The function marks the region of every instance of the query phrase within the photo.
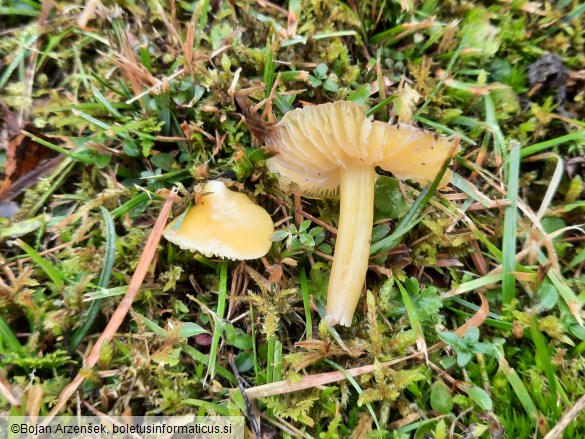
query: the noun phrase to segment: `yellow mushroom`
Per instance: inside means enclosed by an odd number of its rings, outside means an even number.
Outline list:
[[[269,214],[262,208],[254,203],[244,194],[229,190],[222,181],[209,181],[203,188],[202,195],[196,204],[169,224],[163,233],[166,239],[184,249],[195,251],[209,257],[215,256],[236,260],[244,260],[260,258],[268,252],[271,246],[271,236],[274,231],[273,223]]]
[[[393,173],[397,178],[413,180],[425,184],[432,182],[452,150],[452,140],[403,124],[392,125],[367,119],[364,108],[351,102],[340,101],[291,111],[268,133],[267,146],[275,150],[278,154],[267,161],[268,168],[280,175],[282,185],[297,193],[319,197],[339,193],[340,199],[340,212],[337,238],[327,295],[327,320],[330,325],[341,324],[350,327],[367,271],[373,218],[374,190],[376,177],[375,166]],[[446,185],[451,177],[448,170],[440,185]]]

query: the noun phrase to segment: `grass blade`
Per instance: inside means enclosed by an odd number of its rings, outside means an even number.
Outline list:
[[[4,346],[8,348],[9,352],[21,352],[22,346],[18,340],[16,336],[4,320],[0,316],[0,340],[3,344],[0,346]]]
[[[510,367],[503,354],[497,346],[494,349],[501,369],[504,373],[507,379],[527,414],[532,418],[535,424],[540,415],[524,384],[514,369]]]
[[[302,294],[305,314],[306,338],[307,340],[312,339],[312,322],[310,304],[310,300],[305,268],[301,267],[299,271],[299,278],[300,286]]]
[[[506,158],[507,152],[505,139],[498,122],[495,105],[489,93],[484,95],[484,99],[486,118],[486,123],[490,128],[492,135],[493,133],[495,150],[496,160],[497,163],[501,163],[501,159],[502,157]]]
[[[68,157],[86,164],[94,164],[94,160],[91,158],[66,149],[54,144],[23,130],[22,133],[36,142],[53,150]]]
[[[277,339],[274,339],[274,343],[273,360],[272,364],[273,368],[272,379],[274,381],[280,381],[282,377],[282,350],[283,346],[281,341]]]
[[[202,364],[207,365],[209,364],[209,357],[188,344],[184,343],[182,346],[183,351],[194,359]],[[235,386],[237,385],[237,381],[233,374],[223,367],[219,365],[216,365],[215,370],[216,374],[222,377],[227,379],[231,384]]]
[[[26,252],[33,262],[40,266],[42,270],[46,273],[55,285],[60,288],[64,285],[64,281],[62,272],[52,263],[47,259],[43,258],[37,251],[25,242],[19,239],[13,241],[16,245]]]
[[[69,174],[69,173],[75,164],[69,157],[66,157],[47,180],[48,181],[55,179],[51,185],[47,190],[42,193],[36,202],[30,209],[28,215],[33,216],[39,211],[46,201],[57,189],[61,187],[64,180]]]
[[[499,274],[488,275],[463,283],[443,295],[444,299],[445,298],[453,297],[467,292],[476,290],[485,286],[499,282],[502,280],[502,273],[497,273]]]
[[[230,416],[230,410],[228,407],[202,400],[189,398],[181,401],[183,405],[184,404],[202,409],[204,413],[199,412],[196,416],[205,416],[206,414],[210,414],[222,416]]]
[[[274,382],[273,375],[274,377],[274,368],[273,363],[275,347],[275,339],[272,337],[267,340],[267,354],[266,383],[270,383]]]
[[[333,367],[344,375],[346,379],[350,382],[358,394],[361,395],[363,391],[355,379],[344,369],[336,363],[328,359],[326,359],[323,361]],[[375,412],[371,404],[366,402],[366,406],[375,423],[379,433],[381,433],[380,425]]]
[[[369,116],[370,116],[374,114],[396,99],[398,96],[394,95],[384,99],[380,102],[371,108],[365,113]]]
[[[424,353],[425,357],[427,356],[427,349],[426,342],[424,336],[424,332],[414,304],[411,299],[409,294],[399,280],[395,278],[395,281],[401,293],[403,301],[411,326],[415,333],[417,337],[417,345],[420,352]]]
[[[118,110],[114,107],[112,105],[108,100],[96,87],[92,85],[91,88],[93,94],[97,101],[103,105],[111,114],[118,118],[122,117],[122,116]]]
[[[450,128],[445,125],[430,120],[421,116],[415,116],[414,119],[439,131],[451,135],[458,135],[462,141],[474,146],[478,143],[467,136],[460,133]]]
[[[272,90],[273,83],[274,79],[274,75],[275,67],[273,61],[273,56],[272,49],[270,41],[267,41],[265,49],[265,64],[264,68],[263,79],[265,86],[265,97],[268,98]]]
[[[560,137],[535,144],[522,149],[521,152],[521,157],[524,158],[534,154],[538,153],[543,150],[568,142],[585,138],[585,130],[575,132]]]
[[[135,207],[143,203],[149,202],[150,200],[149,194],[145,192],[141,192],[141,193],[131,199],[111,212],[112,218],[116,218],[123,215],[127,213]]]
[[[109,211],[102,206],[101,209],[104,220],[106,232],[106,237],[104,263],[99,278],[98,287],[106,289],[110,280],[115,259],[116,234],[114,221]],[[103,299],[97,299],[91,303],[86,319],[82,327],[73,335],[71,343],[72,349],[75,349],[87,334],[91,328],[100,310]]]
[[[207,374],[210,379],[214,379],[217,356],[221,334],[223,331],[223,319],[226,307],[227,289],[227,269],[228,267],[227,262],[223,261],[219,263],[220,270],[218,304],[214,318],[215,322],[210,351],[209,358],[208,370]]]
[[[551,360],[549,351],[544,338],[540,330],[537,319],[536,314],[532,314],[530,317],[530,328],[533,341],[535,346],[536,354],[540,360],[540,364],[546,375],[549,386],[550,395],[549,408],[553,412],[555,422],[560,417],[560,405],[558,404],[557,381],[554,368]]]
[[[506,305],[510,304],[516,295],[515,286],[515,278],[513,273],[515,269],[516,244],[517,210],[519,183],[520,155],[520,146],[519,142],[513,142],[509,156],[508,169],[507,192],[507,197],[510,204],[505,208],[504,227],[502,242],[502,303]]]

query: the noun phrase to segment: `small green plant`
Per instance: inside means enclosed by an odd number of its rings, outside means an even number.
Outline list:
[[[439,338],[454,349],[457,354],[457,359],[456,361],[459,367],[465,367],[471,360],[474,354],[491,354],[493,351],[493,345],[479,342],[479,329],[476,327],[471,327],[466,332],[463,337],[459,337],[455,332],[443,332],[439,334]]]
[[[451,392],[449,388],[444,382],[437,380],[432,384],[431,388],[430,399],[430,403],[433,410],[440,414],[447,414],[451,412],[453,408],[453,398]]]
[[[324,253],[331,254],[332,250],[328,244],[324,243],[325,235],[323,227],[319,226],[313,228],[309,230],[311,224],[311,220],[304,220],[297,229],[295,223],[274,233],[271,238],[273,242],[283,241],[286,240],[286,249],[281,256],[285,257],[304,251],[311,251],[317,248]]]
[[[313,72],[313,74],[308,76],[308,80],[310,84],[313,88],[317,88],[322,87],[324,90],[336,93],[339,92],[339,86],[335,82],[328,78],[327,71],[328,73],[328,66],[323,63],[317,65]]]

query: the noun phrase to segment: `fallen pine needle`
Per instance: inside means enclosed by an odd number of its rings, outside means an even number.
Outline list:
[[[84,362],[84,368],[91,368],[97,363],[102,345],[106,342],[112,340],[131,307],[134,300],[143,282],[155,253],[176,195],[178,190],[175,188],[169,195],[163,207],[147,241],[144,248],[135,272],[131,280],[125,295],[102,333]],[[60,412],[85,379],[79,372],[72,382],[63,389],[56,404],[51,410],[43,422],[43,425],[48,425],[53,418]]]
[[[353,377],[373,372],[377,366],[375,365],[367,365],[355,368],[347,369],[343,372],[337,371],[305,376],[300,381],[292,382],[285,380],[258,386],[247,389],[246,393],[249,399],[256,399],[293,392],[341,381],[346,379],[348,375]],[[454,332],[461,337],[471,327],[477,327],[481,325],[487,317],[489,310],[489,303],[483,294],[479,293],[481,300],[481,307],[475,315],[463,325]],[[378,364],[382,367],[388,367],[406,361],[424,356],[424,352],[417,352],[407,356]],[[428,348],[427,352],[431,352],[442,348],[446,346],[444,342],[439,342]]]

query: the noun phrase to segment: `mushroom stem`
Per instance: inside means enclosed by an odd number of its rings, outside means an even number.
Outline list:
[[[326,320],[331,325],[340,324],[346,326],[351,326],[353,315],[357,306],[367,271],[373,220],[375,182],[377,175],[374,167],[360,164],[352,164],[346,168],[340,169],[340,212],[337,238],[327,295],[327,311]]]

